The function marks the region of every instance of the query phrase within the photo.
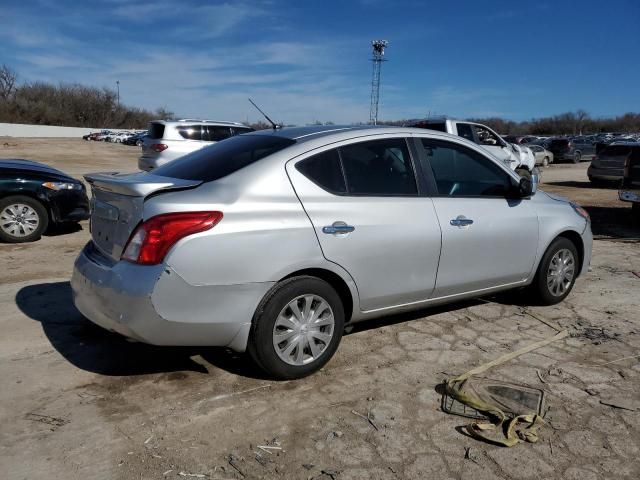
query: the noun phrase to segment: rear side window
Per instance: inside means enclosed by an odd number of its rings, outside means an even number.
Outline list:
[[[226,176],[295,143],[295,140],[274,136],[251,135],[247,136],[236,136],[188,154],[164,165],[154,170],[152,174],[167,177],[201,181],[206,182],[213,181]]]
[[[409,126],[413,127],[418,128],[428,129],[442,132],[447,133],[446,123],[442,122],[433,122],[419,121]]]
[[[458,123],[457,125],[457,129],[458,135],[471,141],[475,143],[475,138],[474,140],[472,129],[470,124]]]
[[[203,131],[203,140],[208,141],[219,141],[223,140],[232,136],[232,130],[228,127],[224,127],[218,126],[206,125],[202,127]]]
[[[178,132],[182,138],[190,140],[202,140],[202,130],[200,125],[185,125],[177,127]]]
[[[310,157],[296,164],[296,169],[320,187],[332,193],[338,194],[342,194],[346,193],[346,186],[340,162],[338,151],[334,149]]]
[[[234,135],[236,135],[246,133],[254,131],[254,129],[249,127],[233,127]]]
[[[384,139],[353,144],[339,149],[345,174],[349,193],[357,195],[418,195],[417,187],[408,148],[405,139]]]
[[[165,129],[165,125],[163,124],[157,123],[153,123],[153,122],[149,124],[148,133],[149,138],[154,139],[162,139],[164,134]]]

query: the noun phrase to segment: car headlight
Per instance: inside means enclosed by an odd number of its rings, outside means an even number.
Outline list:
[[[83,190],[83,185],[79,183],[65,182],[43,182],[42,186],[51,190],[57,191],[64,190]]]
[[[574,211],[588,222],[590,221],[590,217],[588,212],[582,207],[579,205],[572,202],[570,202],[571,207],[575,210]]]

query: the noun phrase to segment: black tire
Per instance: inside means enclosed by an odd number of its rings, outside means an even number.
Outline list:
[[[49,220],[46,208],[38,201],[30,197],[19,195],[15,195],[0,199],[0,222],[6,222],[2,215],[8,215],[11,213],[6,209],[10,209],[14,205],[25,205],[31,208],[35,213],[37,220],[37,225],[34,231],[24,236],[12,235],[10,231],[5,231],[4,225],[8,225],[8,222],[0,224],[0,241],[8,243],[21,243],[34,241],[39,239],[48,226]]]
[[[255,313],[247,347],[248,352],[257,365],[273,378],[280,379],[295,379],[307,376],[319,370],[331,359],[338,347],[344,330],[344,310],[343,303],[333,287],[323,280],[310,276],[301,276],[288,279],[278,284],[265,296]],[[333,314],[334,325],[331,338],[317,358],[303,365],[293,365],[284,361],[277,353],[273,337],[276,326],[276,321],[283,310],[287,309],[290,303],[301,297],[311,295],[316,296],[327,302]],[[308,340],[302,352],[312,353]],[[295,347],[293,351],[297,351],[299,347]]]
[[[572,160],[574,164],[577,164],[581,162],[581,153],[579,152],[575,152],[573,156]]]
[[[581,266],[577,249],[573,242],[564,237],[557,237],[551,244],[546,251],[541,260],[537,270],[536,275],[529,289],[534,301],[541,305],[553,305],[561,302],[569,295],[575,283],[576,278],[580,271]],[[566,250],[570,252],[573,257],[573,276],[570,282],[561,294],[554,293],[548,284],[547,275],[550,269],[552,260],[556,254],[562,250]]]
[[[548,155],[543,158],[542,166],[544,167],[548,167],[550,163]]]
[[[142,146],[143,142],[142,140],[137,140],[135,145],[138,146]]]

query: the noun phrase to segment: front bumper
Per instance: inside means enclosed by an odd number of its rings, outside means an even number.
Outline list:
[[[640,203],[640,190],[634,190],[636,191],[626,189],[622,188],[624,189],[619,190],[619,199],[622,201],[636,203]]]
[[[593,237],[591,227],[591,223],[589,220],[586,224],[585,229],[581,235],[583,243],[584,252],[583,253],[583,260],[579,277],[585,275],[589,270],[592,257]]]
[[[88,219],[90,215],[89,201],[85,189],[80,190],[65,190],[46,192],[48,203],[51,207],[52,219],[54,223],[71,222],[77,222]]]
[[[79,311],[90,320],[103,328],[146,343],[157,345],[226,346],[238,351],[245,351],[252,318],[259,303],[273,283],[256,283],[233,285],[199,286],[188,284],[173,270],[165,265],[143,266],[122,261],[113,262],[101,256],[90,241],[76,260],[71,281],[74,302]]]

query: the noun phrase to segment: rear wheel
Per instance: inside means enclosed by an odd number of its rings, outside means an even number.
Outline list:
[[[46,230],[48,223],[48,215],[44,206],[38,201],[26,196],[10,196],[0,200],[0,240],[9,243],[20,243],[33,241],[39,239],[42,233]]]
[[[575,152],[573,156],[573,163],[577,164],[580,163],[581,159],[581,153],[579,152]]]
[[[317,371],[329,361],[337,349],[341,339],[344,327],[344,310],[342,302],[335,290],[326,282],[318,278],[307,276],[300,276],[283,281],[266,296],[257,310],[249,339],[248,352],[257,364],[271,376],[281,379],[301,378]]]
[[[542,166],[544,167],[548,167],[550,162],[549,161],[549,157],[547,156],[546,155],[543,159]]]
[[[551,305],[559,303],[566,298],[572,289],[580,269],[578,252],[573,242],[564,237],[558,237],[551,244],[545,253],[540,263],[534,280],[530,288],[531,292],[536,300],[543,305]]]

